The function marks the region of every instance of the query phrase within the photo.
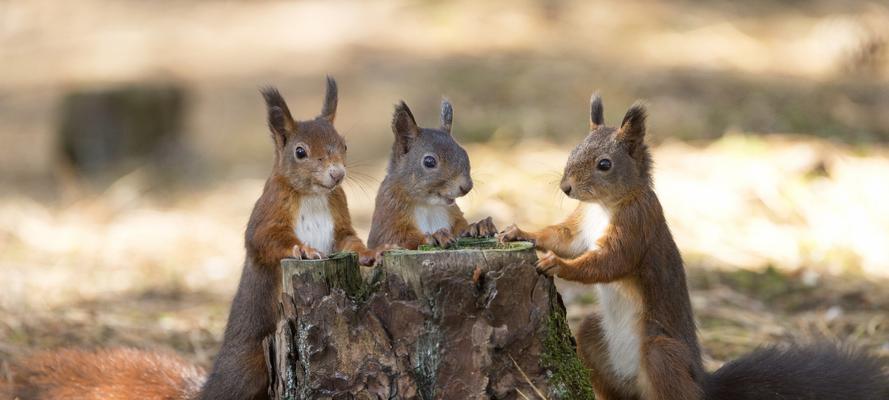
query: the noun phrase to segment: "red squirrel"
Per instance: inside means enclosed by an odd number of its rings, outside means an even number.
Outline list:
[[[402,101],[395,108],[392,123],[392,130],[395,136],[386,176],[378,191],[368,242],[369,246],[393,245],[408,249],[415,249],[422,244],[430,244],[442,247],[448,247],[455,244],[457,236],[492,237],[497,231],[490,217],[469,225],[455,202],[456,198],[466,195],[473,187],[468,156],[466,152],[454,139],[451,133],[453,114],[452,104],[443,99],[441,107],[441,123],[438,129],[420,128],[407,104]]]
[[[500,241],[529,240],[545,253],[538,261],[539,272],[572,281],[595,285],[602,314],[586,317],[577,333],[578,354],[587,367],[598,399],[658,399],[662,400],[727,399],[889,399],[886,383],[876,359],[828,345],[777,347],[764,348],[728,364],[711,375],[704,370],[681,256],[670,232],[652,183],[652,158],[644,139],[646,131],[646,110],[639,102],[628,110],[619,128],[604,126],[602,99],[596,94],[591,98],[589,135],[570,153],[560,186],[566,195],[581,202],[565,222],[531,233],[512,225],[499,234]]]
[[[289,257],[319,259],[335,251],[353,251],[359,254],[360,264],[372,265],[380,254],[367,248],[353,230],[344,192],[340,185],[345,176],[346,143],[333,126],[338,99],[336,82],[328,76],[326,97],[321,113],[316,119],[295,122],[284,99],[276,89],[270,87],[262,90],[275,149],[274,166],[251,215],[245,235],[246,258],[238,289],[233,301],[222,345],[211,372],[201,387],[201,371],[172,356],[163,356],[144,351],[125,349],[90,352],[73,350],[39,354],[16,364],[13,394],[22,400],[53,398],[112,399],[266,399],[268,382],[262,340],[274,330],[277,320],[276,307],[281,291],[280,260]],[[96,368],[82,368],[93,364]]]

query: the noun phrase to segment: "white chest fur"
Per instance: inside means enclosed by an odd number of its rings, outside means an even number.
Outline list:
[[[450,216],[447,206],[431,205],[417,205],[414,210],[414,220],[416,225],[419,230],[426,234],[431,234],[443,228],[450,228]]]
[[[602,327],[609,360],[615,374],[624,379],[634,379],[638,373],[640,364],[640,343],[639,328],[641,312],[641,304],[640,299],[634,288],[625,283],[621,281],[596,285],[602,318]],[[572,244],[572,250],[577,251],[578,255],[586,251],[599,249],[598,243],[610,225],[610,213],[600,205],[595,203],[587,203],[585,207],[579,233]]]
[[[334,224],[327,196],[320,195],[318,196],[306,196],[301,199],[298,212],[294,221],[295,225],[294,230],[297,237],[302,243],[322,252],[329,253],[333,252],[334,248]]]
[[[609,360],[614,371],[620,378],[629,379],[636,377],[640,364],[640,342],[639,329],[641,309],[641,304],[637,294],[631,292],[630,288],[620,282],[596,284],[602,317],[602,327]]]
[[[572,251],[578,256],[583,253],[590,250],[594,250],[598,248],[598,241],[605,233],[610,223],[610,216],[607,210],[597,203],[588,203],[584,205],[583,215],[580,222],[579,233],[575,238],[572,244]]]

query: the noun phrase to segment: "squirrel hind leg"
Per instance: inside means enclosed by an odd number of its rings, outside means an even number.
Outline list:
[[[675,339],[663,336],[647,337],[642,347],[642,360],[640,380],[643,394],[643,398],[655,400],[698,400],[703,399],[703,390],[695,378],[696,371],[694,365],[693,356],[683,343]]]

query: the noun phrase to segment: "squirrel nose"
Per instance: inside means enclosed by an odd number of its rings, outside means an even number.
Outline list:
[[[473,187],[473,185],[471,181],[470,183],[463,185],[460,186],[460,189],[461,195],[465,195],[470,192]]]
[[[339,184],[343,179],[345,175],[345,171],[341,169],[336,169],[329,172],[330,177],[331,177],[335,184]]]
[[[561,189],[566,195],[570,195],[572,188],[571,184],[567,182],[562,182],[560,185]]]

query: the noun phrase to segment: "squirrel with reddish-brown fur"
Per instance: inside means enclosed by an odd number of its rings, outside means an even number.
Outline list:
[[[652,183],[652,159],[644,140],[646,117],[645,107],[638,104],[628,110],[619,129],[604,126],[602,100],[595,94],[590,103],[590,133],[570,154],[560,186],[568,196],[582,202],[566,221],[533,233],[512,225],[499,234],[502,241],[529,240],[546,253],[538,260],[538,270],[545,274],[596,286],[601,312],[590,316],[582,323],[577,333],[578,352],[583,362],[590,370],[592,382],[599,399],[652,399],[675,400],[713,399],[863,399],[874,400],[887,398],[886,378],[873,358],[830,345],[775,347],[764,348],[728,364],[711,375],[704,371],[681,255],[672,237]]]
[[[371,265],[380,257],[377,251],[367,249],[353,229],[344,192],[340,185],[345,176],[346,143],[333,126],[338,97],[335,80],[328,78],[326,96],[321,114],[313,120],[294,121],[285,101],[275,88],[262,89],[268,113],[268,121],[275,147],[273,170],[252,212],[245,236],[246,260],[225,331],[224,340],[211,372],[204,384],[201,371],[175,356],[130,349],[112,349],[99,351],[67,350],[41,353],[16,363],[11,395],[21,399],[68,398],[93,399],[266,399],[268,381],[262,341],[273,332],[277,321],[276,307],[281,291],[280,260],[289,257],[319,259],[339,250],[358,252],[360,264]]]
[[[441,121],[439,129],[420,128],[411,111],[403,101],[396,106],[392,122],[392,129],[395,137],[386,176],[378,191],[368,242],[369,246],[393,245],[413,250],[422,244],[430,244],[442,247],[452,246],[458,237],[492,237],[497,231],[490,217],[468,224],[462,212],[455,202],[456,198],[466,195],[473,188],[468,154],[454,139],[451,133],[453,114],[452,104],[443,99],[441,107]]]
[[[340,186],[345,174],[346,143],[333,126],[337,102],[337,88],[334,80],[328,78],[328,89],[321,115],[310,121],[294,121],[284,100],[274,88],[262,90],[268,110],[269,125],[275,145],[275,159],[273,171],[252,213],[246,232],[247,259],[233,304],[222,347],[199,398],[206,399],[222,399],[265,398],[267,388],[267,372],[261,344],[263,339],[273,332],[276,322],[276,307],[281,291],[280,260],[287,257],[320,259],[336,251],[353,251],[358,253],[360,264],[373,265],[377,254],[372,250],[368,250],[353,229],[344,191]]]

